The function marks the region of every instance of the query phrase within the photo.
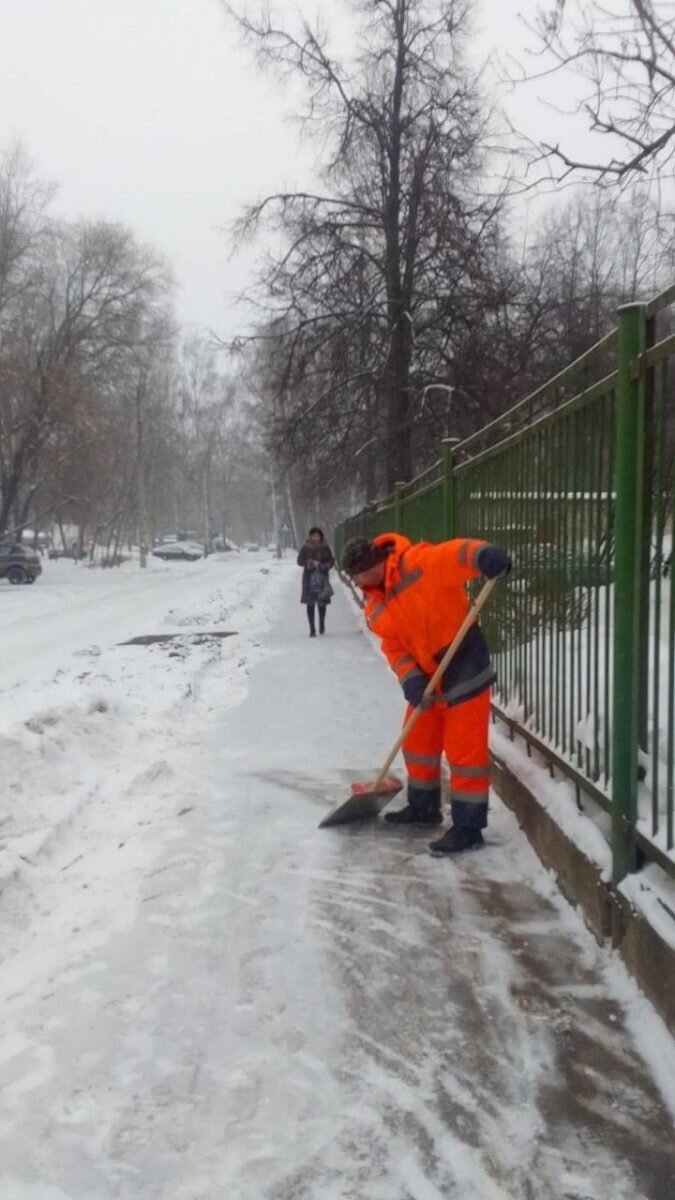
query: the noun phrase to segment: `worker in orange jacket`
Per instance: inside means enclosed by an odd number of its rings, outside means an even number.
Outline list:
[[[381,647],[401,685],[408,704],[406,719],[421,702],[427,683],[464,620],[470,602],[464,585],[479,575],[493,579],[509,572],[512,561],[503,549],[480,540],[459,538],[436,544],[424,542],[413,544],[404,536],[387,532],[372,539],[360,538],[350,541],[343,552],[342,568],[364,592],[366,621],[381,640]],[[443,819],[441,807],[441,759],[444,752],[450,767],[452,826],[429,849],[443,856],[483,845],[482,829],[487,825],[489,782],[488,729],[491,685],[496,679],[481,628],[475,623],[469,631],[404,744],[403,751],[408,777],[407,806],[386,814],[385,820],[393,824],[441,825]]]

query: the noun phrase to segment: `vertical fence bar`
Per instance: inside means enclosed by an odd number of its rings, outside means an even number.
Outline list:
[[[568,441],[569,421],[563,421],[558,427],[562,445],[560,453],[557,476],[556,493],[558,532],[556,538],[557,560],[555,582],[556,614],[555,618],[556,628],[556,730],[555,743],[561,750],[564,757],[566,749],[566,719],[565,700],[566,678],[564,600],[563,581],[566,577],[567,543],[567,510],[568,502],[567,473],[569,465],[569,450]]]
[[[675,670],[675,580],[673,572],[673,558],[670,558],[670,610],[668,624],[668,694],[667,743],[665,743],[665,755],[667,762],[665,769],[665,845],[672,851],[675,838]]]
[[[525,442],[521,441],[517,447],[514,464],[515,472],[514,486],[515,494],[511,505],[506,508],[516,515],[516,519],[521,537],[525,524],[524,499],[525,490],[524,469]],[[526,635],[525,624],[525,616],[522,603],[516,606],[514,616],[514,623],[516,631],[516,652],[514,668],[515,688],[518,698],[522,703],[523,693],[523,682],[525,674],[524,663],[524,652]],[[511,523],[507,517],[503,523],[503,528]],[[502,543],[505,539],[502,535],[499,539]]]
[[[619,340],[616,426],[615,581],[613,647],[614,672],[612,710],[612,829],[613,881],[618,884],[629,871],[635,870],[635,827],[637,812],[638,720],[640,696],[640,613],[642,593],[640,536],[642,531],[644,413],[643,390],[633,366],[645,347],[645,321],[644,306],[636,303],[619,309]]]
[[[588,539],[587,528],[586,443],[585,439],[587,414],[581,411],[576,414],[577,422],[577,444],[579,457],[578,488],[577,545],[578,562],[577,571],[577,601],[579,617],[579,624],[577,640],[577,672],[576,725],[575,730],[577,750],[577,762],[579,769],[583,771],[586,765],[584,752],[587,740],[587,729],[586,684],[589,669],[588,656],[586,655],[588,614],[586,589],[588,580],[587,553]]]
[[[610,425],[607,443],[607,477],[610,500],[610,513],[605,542],[605,593],[604,616],[604,772],[605,787],[609,785],[611,774],[611,734],[612,700],[611,675],[613,670],[612,655],[612,635],[611,630],[613,593],[612,589],[615,576],[614,559],[614,535],[616,520],[616,476],[614,448],[616,437],[616,413],[617,393],[613,390],[610,411]]]
[[[536,637],[535,676],[537,683],[537,711],[544,736],[548,736],[548,727],[546,719],[545,700],[546,692],[544,678],[544,666],[546,649],[545,630],[542,615],[542,586],[541,581],[544,564],[542,559],[546,551],[547,534],[546,523],[546,505],[544,491],[546,484],[545,457],[545,441],[543,433],[539,432],[536,441],[537,467],[536,474],[536,501],[535,516],[536,524],[535,589],[536,619]]]
[[[545,578],[547,583],[545,595],[546,633],[548,644],[548,669],[547,673],[548,685],[549,713],[548,729],[551,743],[556,745],[556,727],[557,665],[555,651],[557,638],[556,629],[557,612],[556,608],[554,574],[556,567],[557,548],[556,544],[560,538],[560,531],[556,517],[556,503],[557,473],[556,466],[559,456],[559,448],[553,441],[556,431],[549,431],[548,441],[548,469],[546,477],[548,537]],[[542,594],[544,594],[544,581],[542,581]]]
[[[599,625],[601,582],[601,559],[603,529],[604,455],[601,438],[601,432],[604,425],[604,402],[602,407],[594,408],[590,436],[591,462],[595,453],[599,458],[599,470],[595,477],[592,472],[595,501],[592,540],[592,558],[595,570],[592,593],[592,616],[589,610],[589,628],[591,640],[589,651],[589,669],[591,681],[589,692],[589,709],[593,714],[593,750],[591,778],[596,781],[600,778],[599,745],[600,713],[599,708]]]
[[[510,456],[501,456],[496,482],[501,497],[498,510],[499,514],[498,521],[499,528],[503,529],[509,520],[509,515],[514,509],[513,500],[516,490],[516,470],[515,463]],[[517,674],[515,666],[515,659],[517,651],[517,627],[518,621],[514,605],[510,604],[508,609],[507,630],[507,663],[508,692],[509,698],[513,698],[516,693],[516,686]]]
[[[578,413],[574,413],[569,424],[571,447],[570,461],[571,475],[567,488],[569,523],[569,553],[567,566],[566,585],[570,588],[567,603],[568,616],[566,623],[568,630],[569,680],[569,758],[574,763],[577,742],[576,733],[576,707],[579,682],[577,671],[577,645],[581,630],[577,627],[578,615],[578,560],[579,556],[578,533],[579,499],[579,470]]]
[[[406,486],[403,482],[399,481],[394,484],[393,503],[393,512],[394,532],[402,532],[403,507],[402,489]]]
[[[651,567],[654,515],[656,500],[654,491],[655,421],[655,373],[653,367],[647,370],[643,383],[642,400],[643,409],[642,502],[640,541],[640,576],[641,590],[639,624],[638,749],[647,754],[649,745],[648,723],[649,703],[649,667]],[[643,349],[649,349],[655,342],[655,317],[650,317],[645,322]]]
[[[535,541],[534,502],[535,480],[535,439],[531,437],[528,441],[527,472],[526,476],[527,498],[526,510],[527,514],[527,533],[524,546],[521,545],[521,552],[525,561],[526,578],[531,579]],[[527,651],[527,701],[526,722],[529,722],[535,710],[534,677],[534,640],[536,633],[533,612],[532,594],[528,591],[522,599],[526,612],[528,646]]]
[[[454,447],[458,442],[458,438],[445,438],[442,442],[442,466],[443,476],[442,480],[443,490],[443,535],[445,539],[453,538],[456,534],[455,500],[454,479],[453,473],[454,469],[453,455]]]
[[[584,618],[586,623],[585,664],[586,676],[584,680],[584,733],[583,759],[585,774],[591,778],[591,669],[593,642],[592,637],[593,625],[592,621],[593,601],[592,589],[593,567],[592,540],[593,514],[593,490],[591,476],[591,432],[596,412],[596,405],[585,415],[583,430],[584,461],[583,490],[584,534],[584,569],[586,573],[584,593]],[[595,729],[592,737],[595,739]]]
[[[662,613],[663,552],[665,518],[664,481],[665,447],[666,443],[665,406],[667,362],[658,364],[655,385],[655,457],[653,487],[654,503],[656,508],[655,533],[653,617],[652,639],[653,649],[652,684],[652,740],[651,751],[652,835],[656,837],[659,828],[660,764],[659,752],[661,707],[660,702],[661,678],[660,674]]]

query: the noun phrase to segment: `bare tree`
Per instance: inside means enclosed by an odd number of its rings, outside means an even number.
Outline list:
[[[151,252],[138,245],[128,230],[100,222],[73,226],[53,223],[46,234],[38,268],[30,287],[22,291],[4,328],[0,367],[0,382],[2,406],[0,529],[5,529],[14,511],[16,527],[26,506],[26,491],[32,501],[40,484],[40,464],[47,447],[62,440],[63,432],[72,425],[71,409],[76,400],[96,390],[109,393],[123,376],[132,358],[140,354],[156,335],[149,317],[167,287],[165,267]],[[79,430],[89,426],[91,436],[95,436],[90,410]]]
[[[267,486],[257,423],[253,430],[230,377],[217,370],[214,349],[203,339],[192,339],[181,348],[171,312],[171,278],[164,262],[123,227],[100,221],[71,223],[50,218],[47,205],[54,190],[36,179],[23,151],[15,148],[0,156],[0,532],[19,538],[29,522],[36,528],[55,522],[82,555],[86,544],[91,559],[118,562],[122,544],[138,539],[143,559],[153,536],[192,522],[209,543],[217,521],[231,520],[235,508],[243,526],[249,518],[260,532],[266,528]]]
[[[41,248],[47,227],[46,209],[54,194],[54,187],[37,179],[29,159],[21,145],[16,144],[0,155],[0,339],[9,314],[14,310],[21,296],[34,280]]]
[[[559,182],[570,177],[583,177],[607,184],[672,173],[675,156],[675,12],[671,0],[557,0],[540,13],[534,29],[544,61],[553,64],[542,73],[567,72],[582,80],[585,88],[576,110],[587,118],[591,132],[598,135],[598,155],[580,158],[570,147],[540,139],[531,157],[548,165],[550,176]]]
[[[285,239],[287,249],[264,264],[259,299],[267,322],[258,335],[270,342],[276,363],[275,408],[286,407],[292,437],[301,434],[317,443],[323,432],[317,414],[325,414],[331,458],[338,446],[347,458],[376,433],[389,484],[412,475],[415,410],[438,360],[429,347],[445,341],[445,365],[452,360],[450,323],[482,289],[482,304],[490,303],[489,262],[499,202],[486,203],[477,192],[484,121],[481,96],[462,55],[468,9],[463,0],[359,0],[359,44],[352,62],[332,55],[327,34],[301,18],[296,26],[277,25],[268,11],[257,20],[237,15],[238,24],[266,67],[302,78],[309,98],[302,117],[306,129],[319,130],[324,146],[323,190],[275,194],[250,208],[241,226],[249,233],[265,223]]]

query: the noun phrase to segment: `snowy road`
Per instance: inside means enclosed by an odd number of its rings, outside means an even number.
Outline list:
[[[429,858],[424,835],[370,827],[317,831],[317,821],[353,777],[376,766],[401,716],[396,684],[365,638],[347,598],[337,595],[326,638],[307,639],[294,567],[262,562],[200,563],[196,572],[147,580],[142,608],[131,584],[118,583],[118,602],[103,600],[81,635],[54,604],[46,664],[23,671],[18,655],[0,706],[13,772],[6,816],[25,850],[28,821],[39,827],[41,852],[12,855],[1,900],[0,1193],[2,1200],[589,1200],[673,1200],[672,1121],[625,1027],[615,988],[631,1003],[634,991],[555,892],[510,815],[496,803],[488,849],[453,864]],[[238,635],[215,647],[184,640],[176,650],[114,646],[126,634],[201,628],[235,628]],[[40,804],[27,796],[18,764],[35,755],[29,774],[44,789]],[[72,808],[64,800],[66,761],[76,764]],[[55,837],[43,836],[55,812],[63,820]],[[662,1061],[675,1064],[672,1042],[663,1037]],[[53,641],[63,629],[60,663]]]

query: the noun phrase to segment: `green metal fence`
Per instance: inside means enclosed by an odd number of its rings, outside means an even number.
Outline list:
[[[675,287],[647,305],[632,304],[619,311],[617,328],[543,387],[463,442],[442,444],[442,458],[416,480],[396,486],[394,494],[347,519],[336,532],[338,551],[349,538],[397,529],[414,539],[437,541],[452,535],[480,536],[509,548],[515,562],[511,576],[483,621],[499,673],[494,705],[499,714],[575,783],[579,802],[589,796],[610,815],[615,881],[634,869],[642,853],[675,875],[675,597],[672,582],[674,402],[671,357],[675,356],[675,336],[668,333]]]

